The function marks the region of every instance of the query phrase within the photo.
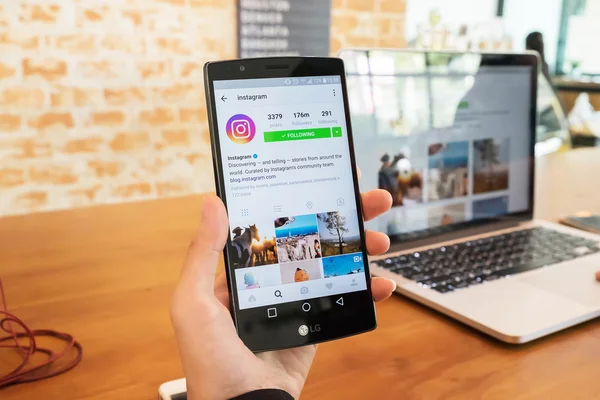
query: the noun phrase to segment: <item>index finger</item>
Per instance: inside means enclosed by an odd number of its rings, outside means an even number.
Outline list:
[[[392,204],[392,199],[391,195],[388,191],[380,189],[376,189],[361,194],[362,199],[362,203],[363,215],[365,221],[368,221],[384,213],[389,210]]]

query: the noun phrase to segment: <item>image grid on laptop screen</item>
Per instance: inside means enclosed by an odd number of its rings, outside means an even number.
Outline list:
[[[368,228],[407,238],[414,236],[415,232],[434,233],[438,227],[452,227],[460,223],[526,211],[530,208],[530,154],[531,66],[505,65],[482,65],[482,55],[414,52],[349,50],[340,54],[345,63],[357,161],[362,173],[360,184],[363,191],[379,188],[387,190],[393,197],[393,208],[381,217],[367,223]]]

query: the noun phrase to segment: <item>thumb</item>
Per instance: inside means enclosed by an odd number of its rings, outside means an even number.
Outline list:
[[[200,289],[213,293],[214,283],[217,267],[228,236],[228,220],[226,211],[223,202],[216,195],[208,194],[202,197],[201,216],[199,227],[195,235],[190,244],[181,275],[181,280],[194,286],[201,285]]]

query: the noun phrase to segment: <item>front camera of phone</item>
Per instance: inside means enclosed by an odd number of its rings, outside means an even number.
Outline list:
[[[243,72],[245,71],[245,66],[241,65],[240,67],[240,71]]]

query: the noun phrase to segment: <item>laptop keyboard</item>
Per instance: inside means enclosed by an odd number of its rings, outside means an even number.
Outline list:
[[[600,251],[600,247],[597,241],[591,240],[545,228],[537,227],[461,243],[398,256],[376,261],[379,266],[441,293],[445,293],[550,265],[570,260]]]

